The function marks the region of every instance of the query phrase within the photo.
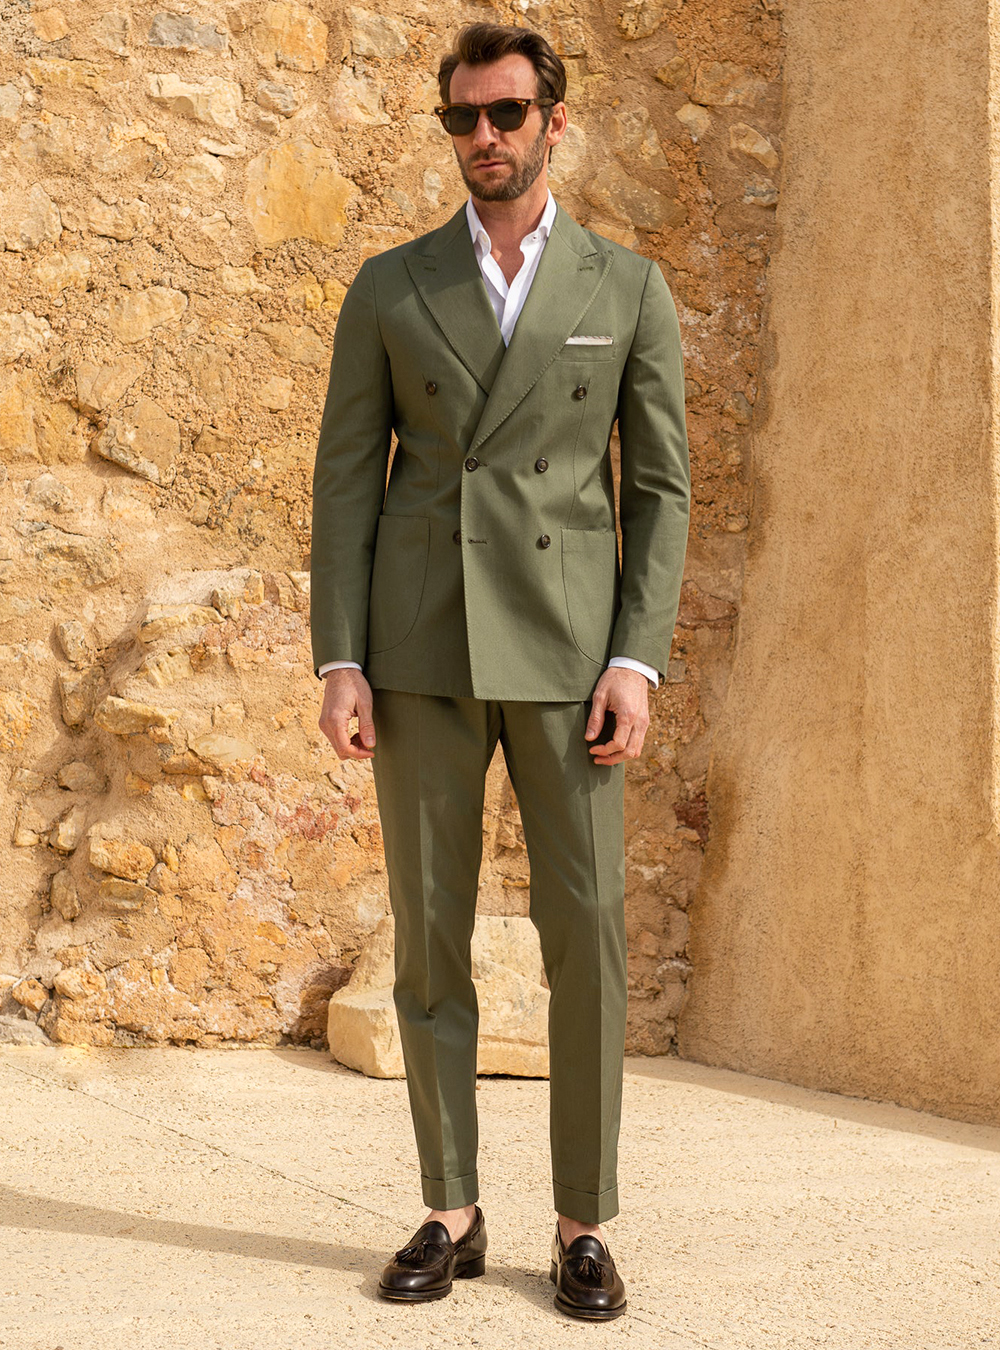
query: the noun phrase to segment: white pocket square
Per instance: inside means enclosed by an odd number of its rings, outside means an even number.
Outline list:
[[[571,336],[566,339],[565,345],[575,344],[578,345],[608,345],[612,344],[614,340],[612,336],[581,336]]]

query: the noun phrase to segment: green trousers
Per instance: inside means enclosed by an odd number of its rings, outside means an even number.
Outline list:
[[[425,1203],[432,1208],[458,1208],[478,1200],[476,1079],[478,1004],[471,972],[471,950],[482,850],[485,777],[499,738],[520,811],[530,867],[530,917],[537,930],[549,989],[549,1120],[555,1211],[583,1222],[600,1223],[618,1213],[617,1167],[627,995],[627,960],[624,915],[624,765],[596,766],[583,737],[591,701],[546,703],[435,696],[377,688],[372,691],[376,742],[373,767],[396,933],[394,994]]]

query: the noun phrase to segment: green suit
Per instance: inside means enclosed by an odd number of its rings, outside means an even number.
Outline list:
[[[363,664],[372,687],[492,699],[573,700],[587,699],[609,656],[630,656],[665,673],[679,598],[688,525],[690,488],[679,328],[670,292],[657,265],[577,225],[561,206],[507,350],[482,281],[462,208],[443,227],[364,262],[341,309],[315,471],[312,558],[312,633],[314,664],[351,659]],[[620,434],[622,563],[619,575],[609,437],[617,416]],[[387,492],[384,484],[392,429],[399,439]],[[611,344],[567,344],[572,335],[612,337]]]
[[[507,348],[483,283],[463,207],[441,228],[365,261],[345,297],[338,323],[314,474],[311,607],[313,662],[357,660],[373,689],[376,748],[373,762],[396,931],[396,1003],[426,1204],[447,1209],[477,1200],[475,1083],[476,1001],[468,963],[482,845],[483,781],[498,740],[518,799],[531,871],[530,916],[538,929],[549,986],[550,1107],[554,1197],[558,1212],[596,1223],[618,1212],[616,1161],[626,1003],[622,765],[594,765],[583,732],[594,687],[610,656],[628,656],[666,672],[679,598],[691,506],[680,333],[670,290],[656,264],[578,225],[560,206]],[[619,561],[609,440],[617,418],[621,445]],[[392,431],[398,442],[387,482]]]

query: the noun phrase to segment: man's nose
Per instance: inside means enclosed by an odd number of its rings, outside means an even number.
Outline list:
[[[478,121],[473,134],[474,144],[478,147],[485,147],[496,143],[496,131],[485,110],[480,110]]]

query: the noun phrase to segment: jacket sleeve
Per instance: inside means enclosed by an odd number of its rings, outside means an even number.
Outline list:
[[[312,652],[315,674],[326,661],[352,660],[364,665],[367,645],[369,593],[375,537],[384,499],[392,426],[393,402],[390,365],[378,324],[371,260],[365,260],[346,293],[336,327],[327,394],[321,423],[313,479],[310,614]]]
[[[621,451],[620,516],[622,543],[620,604],[612,637],[611,656],[625,655],[647,663],[665,675],[679,603],[690,514],[690,468],[685,416],[683,366],[679,324],[671,292],[657,264],[651,263],[646,277],[636,329],[620,383],[617,413]]]

